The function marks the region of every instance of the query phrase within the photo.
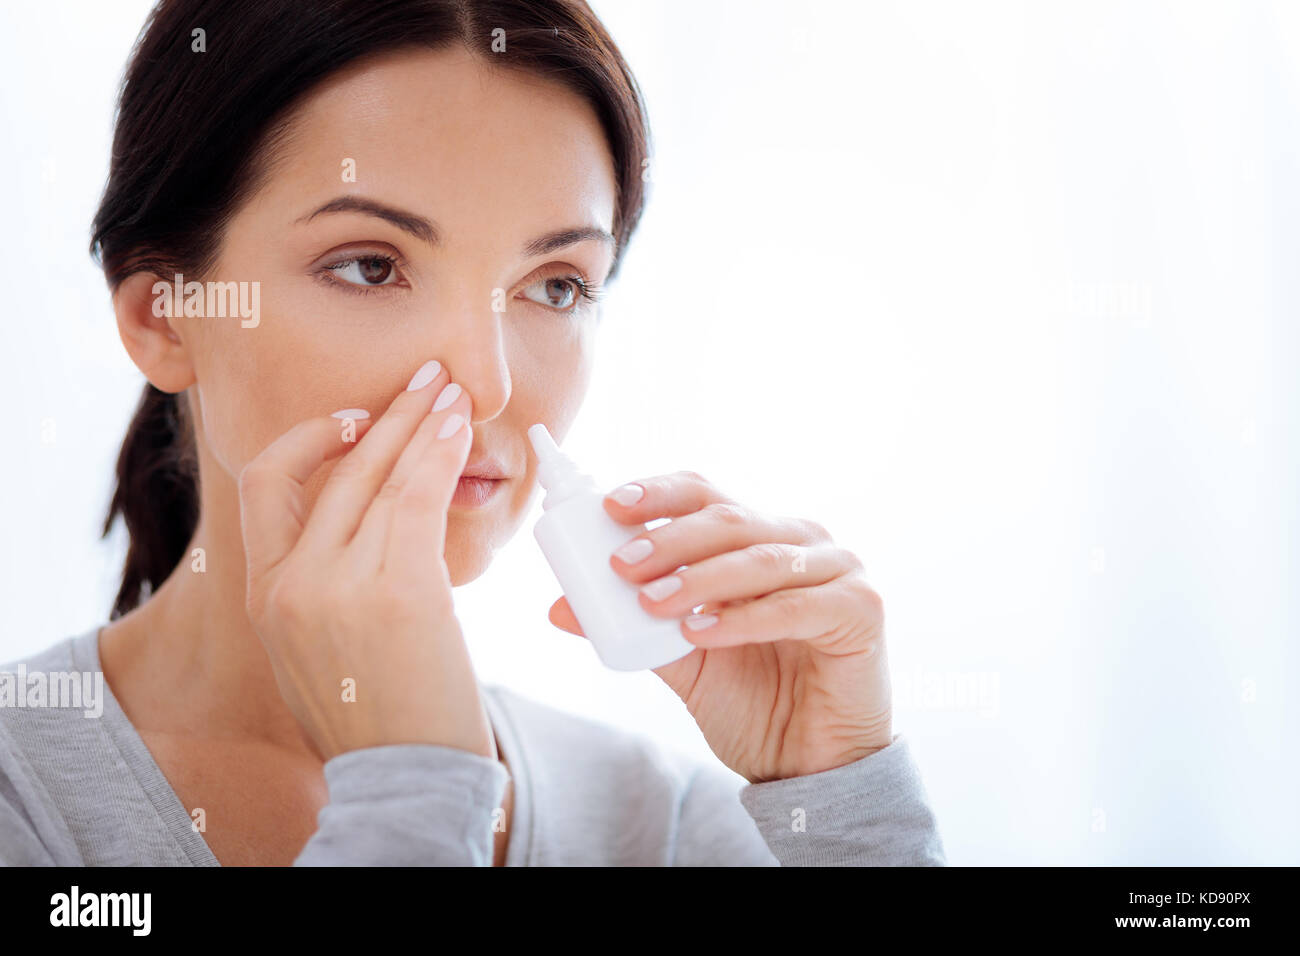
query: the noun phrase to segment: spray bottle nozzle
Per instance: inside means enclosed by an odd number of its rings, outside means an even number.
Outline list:
[[[527,435],[540,462],[546,462],[556,455],[561,454],[558,447],[544,424],[539,423],[533,425],[527,429]]]
[[[538,423],[527,428],[527,435],[539,462],[538,481],[548,493],[543,501],[543,508],[547,509],[577,491],[594,489],[594,479],[580,471],[572,460],[558,447],[544,424]]]

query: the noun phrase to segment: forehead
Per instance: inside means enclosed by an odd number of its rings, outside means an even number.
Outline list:
[[[611,230],[616,191],[612,158],[595,111],[584,98],[559,83],[513,69],[498,68],[459,45],[442,50],[401,52],[351,65],[316,88],[296,111],[277,155],[277,172],[267,184],[267,199],[292,202],[294,208],[353,191],[396,204],[436,220],[451,244],[463,232],[534,235],[557,225],[595,224]],[[344,160],[354,160],[356,183],[343,180]]]

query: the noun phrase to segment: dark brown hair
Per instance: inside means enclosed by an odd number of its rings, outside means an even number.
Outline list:
[[[617,245],[610,278],[614,278],[645,203],[643,168],[649,152],[648,124],[640,89],[610,36],[583,0],[163,0],[150,13],[134,49],[120,88],[108,181],[92,227],[91,251],[113,291],[133,273],[205,275],[217,260],[226,223],[260,186],[297,104],[322,79],[359,58],[415,46],[438,49],[460,42],[494,64],[552,78],[583,96],[595,109],[611,151],[618,190],[613,227]],[[194,433],[185,402],[146,383],[116,464],[116,484],[102,532],[106,537],[121,514],[131,539],[111,619],[137,607],[178,565],[198,523],[199,497]],[[503,38],[505,50],[495,51],[492,42]]]

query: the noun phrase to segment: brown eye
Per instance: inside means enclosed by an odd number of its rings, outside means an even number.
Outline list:
[[[361,267],[362,277],[370,284],[382,284],[386,278],[392,271],[392,265],[390,261],[385,259],[365,259],[357,261]]]
[[[559,310],[570,310],[575,304],[580,293],[578,285],[572,278],[556,277],[537,281],[529,285],[524,291],[525,297],[539,304]]]
[[[545,282],[548,301],[553,307],[562,308],[568,307],[576,297],[573,284],[567,280],[559,279],[550,279]]]
[[[387,280],[395,276],[393,259],[383,256],[362,256],[345,260],[328,267],[333,272],[349,284],[363,286],[371,286],[393,284]]]

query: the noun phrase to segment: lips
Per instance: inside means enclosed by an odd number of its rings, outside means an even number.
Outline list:
[[[461,473],[461,478],[475,478],[501,480],[506,478],[506,472],[500,463],[495,459],[487,455],[472,456]]]
[[[500,461],[488,453],[471,448],[470,456],[458,481],[453,495],[452,504],[457,507],[473,509],[483,507],[493,500],[508,478],[508,473]]]
[[[460,507],[475,508],[484,506],[491,500],[504,483],[502,479],[491,479],[463,476],[458,482],[452,498],[452,504]]]

